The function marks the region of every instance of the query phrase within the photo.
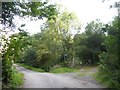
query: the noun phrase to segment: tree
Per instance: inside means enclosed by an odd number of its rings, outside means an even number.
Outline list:
[[[23,3],[17,2],[2,2],[2,16],[3,22],[1,22],[5,25],[13,26],[14,22],[13,21],[15,15],[17,15],[21,17],[27,16],[33,18],[33,17],[37,17],[39,19],[43,19],[41,18],[45,17],[49,19],[53,18],[55,14],[56,16],[57,14],[56,6],[51,4],[47,4],[49,3],[45,1],[46,2],[39,1],[41,2],[21,2]]]
[[[57,14],[56,5],[52,5],[47,2],[43,2],[41,1],[39,2],[21,2],[23,3],[17,2],[2,2],[2,23],[1,23],[4,27],[9,29],[10,28],[15,27],[15,22],[13,22],[14,16],[17,15],[20,17],[27,18],[25,17],[29,18],[29,17],[33,19],[37,19],[35,18],[42,19],[44,17],[48,18],[49,19],[53,18],[55,14],[56,16]],[[13,34],[12,36],[8,38],[7,35],[3,36],[5,35],[1,34],[3,38],[2,40],[4,43],[2,53],[2,60],[3,64],[2,62],[3,70],[2,74],[3,76],[3,86],[9,84],[11,80],[12,70],[13,72],[12,67],[12,60],[17,61],[15,60],[19,59],[20,48],[24,47],[24,43],[25,43],[29,44],[22,38],[25,38],[25,34],[24,30],[19,29],[19,34],[14,36]],[[0,33],[3,32],[5,32],[7,34],[5,30],[1,30]],[[21,27],[24,26],[23,24]]]
[[[75,35],[74,40],[75,50],[77,57],[79,57],[80,60],[82,60],[82,64],[84,64],[87,65],[85,64],[93,65],[98,63],[99,61],[99,56],[98,56],[101,50],[102,44],[102,43],[104,40],[104,34],[102,30],[102,27],[104,25],[97,20],[95,21],[93,21],[88,24],[85,29],[87,30],[84,32],[85,33]]]
[[[31,44],[32,42],[31,46],[35,51],[36,56],[37,58],[34,62],[35,64],[34,65],[31,63],[34,67],[42,68],[46,71],[49,71],[51,66],[52,68],[54,65],[63,63],[63,64],[67,66],[71,65],[72,62],[71,61],[73,57],[72,46],[72,40],[71,36],[69,32],[70,32],[71,27],[75,28],[79,27],[77,26],[78,22],[77,23],[76,19],[73,14],[66,11],[63,12],[59,14],[59,15],[54,18],[56,19],[47,20],[47,21],[41,28],[41,32],[36,34],[32,36],[31,37],[31,41],[32,39]],[[33,61],[34,60],[30,60],[29,62],[33,62]],[[67,58],[65,58],[65,56],[67,53]],[[28,61],[29,60],[27,58],[26,61]],[[67,63],[65,64],[65,63],[67,59]],[[74,20],[74,24],[73,22]],[[68,57],[69,55],[69,59]]]
[[[73,59],[73,54],[72,49],[73,51],[72,40],[72,36],[71,31],[74,30],[78,30],[76,29],[80,28],[80,24],[78,20],[77,22],[77,17],[73,14],[75,13],[66,12],[68,11],[63,11],[62,13],[57,16],[55,20],[48,21],[48,25],[47,23],[48,29],[49,29],[53,31],[53,32],[57,34],[58,38],[57,36],[58,39],[57,39],[59,42],[61,46],[60,45],[61,49],[61,52],[60,50],[61,54],[61,61],[64,62],[64,63],[65,65],[63,66],[70,66],[73,64],[71,63]],[[68,63],[66,64],[65,64],[65,62],[66,62]],[[69,61],[70,64],[68,64]]]
[[[109,88],[113,88],[115,90],[119,90],[120,88],[120,73],[119,68],[120,70],[119,62],[120,44],[119,46],[120,42],[120,19],[119,15],[120,17],[119,9],[120,5],[120,1],[116,2],[115,1],[114,5],[109,6],[112,8],[117,8],[118,12],[118,14],[111,23],[110,25],[107,24],[105,28],[104,26],[104,30],[106,33],[105,40],[103,44],[104,45],[106,50],[102,52],[101,52],[99,57],[100,57],[99,73],[99,75],[98,75],[101,80],[101,82],[102,82]]]
[[[119,26],[120,18],[118,17],[116,17],[110,26],[106,27],[107,36],[106,36],[104,44],[106,47],[107,52],[102,52],[100,55],[100,62],[101,60],[100,67],[100,76],[102,73],[102,75],[101,79],[104,80],[106,80],[107,84],[107,86],[111,88],[116,88],[114,89],[119,90],[120,86],[120,76],[119,78],[120,74],[119,69],[120,69],[119,62],[119,43],[120,39],[119,34],[120,36],[120,30],[119,32],[120,28]]]
[[[24,46],[27,44],[22,42],[26,41],[27,33],[25,32],[20,32],[17,34],[15,34],[9,37],[9,39],[5,40],[7,42],[5,43],[4,44],[4,48],[3,46],[4,50],[2,50],[3,55],[2,56],[2,67],[3,65],[2,72],[2,79],[3,85],[2,83],[3,87],[9,84],[11,80],[11,78],[13,71],[13,67],[12,66],[13,62],[17,60],[18,58],[19,60],[19,53],[17,53],[21,50],[22,51]],[[6,39],[7,38],[2,38],[5,39]]]

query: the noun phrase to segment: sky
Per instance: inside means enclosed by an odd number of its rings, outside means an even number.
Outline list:
[[[88,23],[93,20],[98,19],[100,19],[101,22],[106,23],[112,21],[114,16],[118,14],[116,13],[118,13],[116,9],[111,9],[109,8],[111,4],[112,6],[115,1],[120,1],[118,0],[107,0],[103,3],[102,4],[102,0],[49,0],[53,3],[55,2],[59,4],[63,4],[61,5],[66,8],[68,11],[73,12],[74,12],[79,19],[79,20],[82,24],[82,28],[81,31],[84,31],[84,29],[87,24]],[[24,22],[24,23],[28,23],[26,25],[26,29],[29,30],[27,31],[33,34],[39,32],[40,32],[40,25],[44,22],[46,21],[44,20],[45,21],[40,20],[36,21],[23,20],[20,24]],[[17,18],[19,18],[18,16]]]
[[[90,21],[95,19],[97,18],[99,19],[100,17],[101,21],[106,22],[112,19],[110,18],[113,17],[115,14],[116,16],[116,10],[114,9],[109,9],[110,5],[114,3],[114,1],[119,1],[117,0],[112,0],[108,1],[106,0],[106,2],[102,3],[102,0],[59,0],[59,3],[61,3],[65,6],[66,6],[69,11],[72,11],[76,13],[76,14],[83,23],[90,22]]]

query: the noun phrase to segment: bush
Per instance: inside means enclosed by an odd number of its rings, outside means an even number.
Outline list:
[[[52,58],[52,54],[49,52],[44,52],[46,53],[42,53],[41,57],[38,61],[37,59],[37,63],[38,67],[44,69],[47,73],[49,71],[51,66],[52,66],[53,63]]]
[[[100,82],[103,86],[107,88],[111,88],[111,90],[120,90],[120,87],[118,83],[117,82],[119,81],[114,80],[112,76],[112,79],[111,76],[105,73],[103,75],[103,72],[97,72],[94,76],[97,81]],[[116,78],[118,77],[113,77]],[[113,75],[114,75],[114,74],[113,73]]]
[[[105,85],[106,86],[110,88],[114,88],[115,90],[119,90],[120,86],[119,78],[120,74],[118,70],[120,69],[118,69],[119,67],[119,66],[116,59],[115,58],[113,59],[110,58],[108,53],[103,53],[100,55],[101,63],[99,66],[99,72],[97,76],[98,78],[99,76],[99,80],[97,81],[99,81]],[[114,63],[113,61],[114,59]]]
[[[25,63],[29,65],[35,66],[36,65],[35,61],[37,58],[36,52],[34,48],[30,47],[29,49],[28,47],[28,50],[24,52],[23,56],[20,57],[22,57],[21,60],[18,61],[21,62]]]

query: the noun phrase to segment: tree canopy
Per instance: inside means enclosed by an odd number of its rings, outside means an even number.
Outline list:
[[[2,2],[2,19],[3,19],[2,23],[6,25],[6,24],[8,25],[9,23],[9,26],[13,25],[13,19],[15,15],[19,15],[21,17],[27,16],[30,17],[37,17],[39,19],[43,19],[41,18],[45,17],[49,19],[54,18],[54,15],[57,15],[58,12],[57,11],[56,5],[50,4],[46,1],[42,2],[44,1],[39,1],[41,2],[20,2],[22,3],[18,2]]]

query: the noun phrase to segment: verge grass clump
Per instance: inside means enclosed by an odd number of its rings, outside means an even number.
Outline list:
[[[111,90],[113,89],[114,90],[120,90],[120,88],[118,87],[120,87],[116,81],[112,78],[110,78],[110,76],[104,73],[104,75],[102,72],[98,71],[98,72],[92,75],[95,79],[105,87],[107,88],[111,88]]]
[[[24,78],[23,80],[24,76],[24,75],[16,70],[17,69],[13,69],[13,72],[11,77],[10,86],[12,88],[18,88],[22,86],[24,82]]]
[[[66,73],[73,72],[77,72],[79,70],[76,69],[64,67],[60,67],[52,69],[51,68],[50,72],[55,73]]]

